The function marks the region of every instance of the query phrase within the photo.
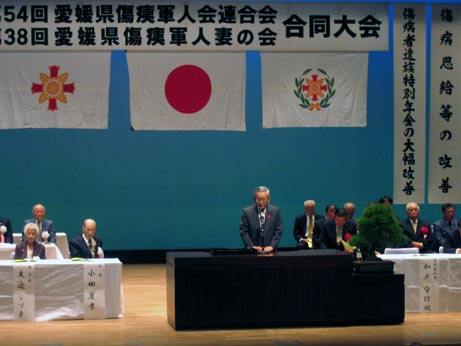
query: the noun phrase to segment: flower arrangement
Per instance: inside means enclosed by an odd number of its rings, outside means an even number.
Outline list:
[[[362,216],[357,220],[358,228],[358,233],[350,239],[349,244],[355,246],[361,250],[364,260],[379,260],[375,253],[378,252],[382,253],[386,247],[393,246],[397,246],[404,243],[406,239],[399,224],[398,220],[392,208],[384,204],[377,204],[366,207]]]
[[[429,231],[428,227],[424,226],[422,226],[421,229],[421,233],[423,234],[423,238],[426,239],[428,235]]]

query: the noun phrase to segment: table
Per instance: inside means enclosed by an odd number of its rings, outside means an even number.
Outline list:
[[[0,320],[31,320],[40,321],[64,319],[83,319],[122,318],[124,313],[123,297],[121,283],[122,263],[117,259],[92,259],[83,261],[61,260],[48,260],[33,262],[24,262],[18,263],[11,260],[0,261]]]
[[[63,259],[63,255],[61,253],[59,249],[55,244],[51,243],[42,243],[45,247],[46,258],[49,259]],[[12,253],[14,254],[16,246],[16,244],[2,243],[0,245],[0,260],[3,260],[12,259]]]
[[[269,327],[321,325],[378,324],[401,323],[404,318],[403,275],[386,274],[386,285],[380,276],[357,276],[352,273],[352,256],[335,250],[302,250],[300,251],[281,251],[268,255],[246,254],[212,254],[208,252],[167,252],[167,306],[168,322],[177,330],[183,329]],[[357,292],[364,292],[363,297],[357,298]],[[385,287],[387,292],[378,291]],[[381,299],[375,299],[378,293]]]
[[[405,312],[448,312],[461,311],[461,256],[453,254],[422,254],[420,255],[379,255],[383,259],[395,262],[394,271],[405,275]]]

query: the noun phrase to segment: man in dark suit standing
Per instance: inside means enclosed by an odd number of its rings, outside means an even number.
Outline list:
[[[439,253],[439,248],[442,247],[442,253],[452,253],[461,254],[461,236],[459,226],[455,218],[455,206],[451,203],[444,203],[442,207],[443,218],[440,220],[434,223],[434,250]]]
[[[13,231],[11,222],[8,218],[4,217],[0,217],[0,242],[13,244]]]
[[[242,213],[240,224],[240,235],[245,246],[252,248],[259,252],[269,253],[275,250],[280,242],[283,230],[283,223],[279,208],[269,204],[271,198],[269,189],[263,185],[255,189],[253,198],[256,204],[245,208]]]
[[[299,249],[311,249],[315,248],[316,243],[314,240],[314,228],[316,222],[323,218],[323,215],[317,214],[316,215],[315,210],[316,204],[314,200],[306,200],[304,203],[304,207],[305,213],[301,214],[296,217],[294,225],[293,234],[297,244],[296,247]]]
[[[96,232],[96,224],[95,220],[91,219],[86,219],[83,224],[82,228],[83,234],[70,240],[69,245],[70,257],[73,258],[77,257],[80,258],[103,258],[104,256],[102,249],[102,241],[94,236]]]
[[[39,232],[37,240],[39,242],[49,242],[56,243],[56,232],[53,220],[45,219],[46,213],[46,208],[41,204],[37,204],[33,206],[32,212],[33,218],[24,221],[24,224],[33,223],[37,224],[38,228],[39,228]],[[24,242],[25,236],[23,233],[22,239]]]
[[[320,244],[321,248],[336,249],[344,251],[344,247],[341,240],[347,241],[358,232],[354,223],[346,218],[346,213],[343,207],[336,209],[335,218],[324,223],[322,228],[321,235],[321,242]]]
[[[430,223],[419,218],[420,210],[419,205],[414,202],[409,202],[406,206],[406,210],[408,217],[400,222],[403,232],[407,238],[406,247],[414,247],[418,248],[420,253],[425,253],[432,252],[433,240],[433,235],[431,231]]]

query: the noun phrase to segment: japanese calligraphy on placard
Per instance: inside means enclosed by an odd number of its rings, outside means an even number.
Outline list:
[[[177,2],[113,1],[55,1],[38,2],[0,1],[0,50],[41,50],[48,49],[71,50],[113,50],[117,49],[144,50],[292,50],[300,51],[321,50],[349,51],[388,50],[388,16],[386,4],[316,3],[263,3],[190,2],[186,3]]]
[[[406,203],[411,201],[424,202],[425,188],[426,105],[426,16],[425,5],[395,5],[394,12],[394,139],[394,202],[399,203]]]
[[[439,312],[439,287],[438,283],[439,267],[438,259],[434,259],[430,259],[424,260],[419,261],[420,269],[419,267],[420,274],[419,276],[421,281],[420,284],[419,304],[420,308],[420,312]]]
[[[13,286],[13,308],[14,320],[34,320],[35,314],[35,292],[34,288],[35,282],[35,268],[33,263],[19,263],[13,265],[13,278],[12,282]]]
[[[84,262],[84,269],[83,273],[84,277],[84,319],[101,319],[105,318],[105,266],[103,263],[93,262]]]
[[[433,5],[432,10],[431,61],[430,122],[431,126],[429,156],[429,172],[428,195],[429,203],[461,202],[461,182],[459,178],[461,174],[461,153],[459,149],[461,144],[461,137],[458,132],[461,127],[461,120],[459,116],[461,109],[461,5]]]

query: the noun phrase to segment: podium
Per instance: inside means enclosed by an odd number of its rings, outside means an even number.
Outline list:
[[[378,323],[376,324],[395,324],[402,323],[404,319],[404,296],[403,275],[387,274],[383,277],[352,274],[352,256],[335,250],[302,250],[298,251],[281,251],[268,255],[246,254],[213,254],[206,252],[167,252],[167,309],[169,325],[178,330],[194,329],[239,328],[344,325]],[[380,286],[384,282],[388,282],[387,289],[392,289],[392,295],[381,294]],[[390,304],[391,299],[396,303]]]

